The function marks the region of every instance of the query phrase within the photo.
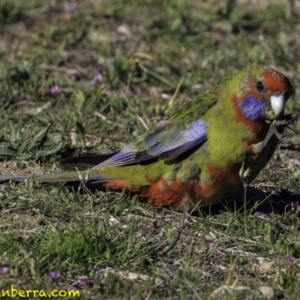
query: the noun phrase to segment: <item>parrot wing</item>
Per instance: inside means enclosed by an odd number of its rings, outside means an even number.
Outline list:
[[[203,144],[207,139],[207,123],[200,119],[199,120],[189,123],[185,129],[181,129],[178,123],[169,120],[161,121],[150,131],[133,142],[124,147],[121,151],[117,153],[103,162],[92,168],[94,169],[100,169],[138,163],[142,163],[153,159],[166,160],[171,160],[179,156],[185,152]]]
[[[201,117],[205,115],[212,107],[216,105],[220,94],[220,86],[216,85],[195,98],[176,112],[167,120],[160,121],[154,127],[131,143],[126,146],[120,151],[105,161],[95,166],[94,169],[100,169],[125,165],[148,162],[151,160],[159,160],[170,161],[194,149],[197,149],[207,141],[207,130],[208,124]]]

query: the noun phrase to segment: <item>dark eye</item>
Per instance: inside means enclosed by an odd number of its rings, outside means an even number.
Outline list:
[[[260,92],[264,90],[264,86],[262,82],[263,81],[257,81],[256,85],[256,89]]]

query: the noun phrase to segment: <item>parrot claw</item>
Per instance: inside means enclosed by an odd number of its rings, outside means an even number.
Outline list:
[[[253,152],[256,154],[260,153],[267,145],[274,134],[278,139],[278,140],[282,141],[286,139],[282,132],[284,128],[291,124],[295,123],[298,119],[298,114],[293,113],[295,114],[290,114],[286,115],[281,119],[273,121],[267,134],[263,142],[253,145],[252,148]]]
[[[281,131],[286,127],[291,124],[295,123],[298,119],[298,114],[293,113],[295,114],[289,114],[284,116],[283,119],[273,121],[267,134],[264,140],[261,142],[254,144],[251,145],[251,149],[252,153],[256,154],[260,154],[263,150],[268,144],[273,135],[275,135],[276,136],[278,140],[282,141],[286,140],[286,138]]]
[[[286,127],[291,124],[294,124],[298,119],[298,114],[294,113],[295,114],[289,114],[284,116],[283,119],[275,120],[271,125],[270,130],[277,130],[282,129]]]
[[[278,139],[278,140],[283,141],[287,139],[287,137],[286,137],[281,133],[277,131],[274,132],[274,133]]]
[[[251,171],[249,167],[245,168],[245,166],[244,161],[239,171],[239,176],[244,186],[247,185],[248,181],[248,178],[251,173]]]
[[[263,142],[258,142],[260,143],[252,144],[251,146],[251,150],[253,154],[260,154],[262,151],[265,145],[265,143]]]
[[[269,134],[271,134],[271,137],[274,133],[278,139],[278,140],[282,141],[286,139],[286,138],[282,133],[281,131],[286,127],[291,124],[294,124],[298,119],[298,114],[294,113],[295,114],[289,114],[284,116],[283,119],[273,121],[273,122],[271,125],[269,132],[267,136],[267,138]],[[270,137],[268,138],[269,140],[270,138]]]

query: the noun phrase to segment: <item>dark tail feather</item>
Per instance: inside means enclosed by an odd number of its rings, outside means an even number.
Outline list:
[[[26,179],[31,177],[33,181],[44,183],[66,183],[66,185],[73,186],[79,185],[82,182],[89,186],[90,185],[106,183],[110,181],[109,179],[103,177],[97,172],[90,170],[83,172],[72,172],[51,174],[35,175],[27,175],[29,176],[21,175],[15,175],[17,176],[9,175],[0,175],[0,182],[14,181],[17,182],[24,182]]]
[[[17,182],[21,182],[25,181],[25,179],[29,176],[21,176],[5,175],[0,175],[0,182],[6,182],[11,180],[15,180]]]
[[[93,155],[83,156],[73,157],[67,158],[62,160],[59,165],[60,169],[67,171],[73,171],[77,170],[82,171],[89,169],[90,169],[108,159],[117,153],[111,153],[109,154],[103,154]]]

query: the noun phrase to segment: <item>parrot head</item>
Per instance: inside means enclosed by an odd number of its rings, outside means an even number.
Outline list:
[[[249,121],[263,121],[270,122],[283,116],[286,102],[292,91],[292,86],[288,78],[283,74],[268,67],[254,66],[245,70],[239,74],[239,91],[237,94],[237,106],[239,113]]]

